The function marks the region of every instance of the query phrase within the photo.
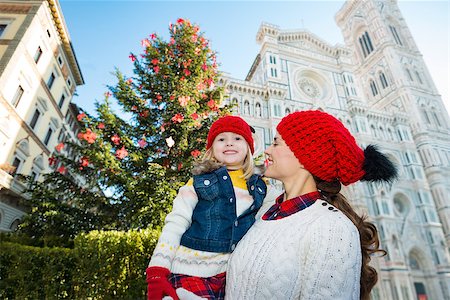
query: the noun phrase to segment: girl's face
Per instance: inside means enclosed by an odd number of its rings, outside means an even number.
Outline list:
[[[264,175],[268,177],[283,181],[284,180],[292,178],[300,174],[297,172],[305,171],[302,164],[298,160],[282,138],[278,133],[277,133],[271,146],[268,147],[264,152],[266,156],[267,160],[267,166]]]
[[[224,132],[217,135],[212,145],[213,155],[218,161],[226,165],[228,169],[237,169],[241,168],[247,155],[248,145],[245,139],[241,135],[231,132]]]

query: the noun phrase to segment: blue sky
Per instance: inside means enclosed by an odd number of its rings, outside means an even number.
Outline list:
[[[86,84],[78,87],[73,101],[87,111],[93,114],[95,100],[102,100],[107,85],[114,85],[115,79],[111,74],[116,67],[127,75],[132,75],[132,65],[128,57],[130,52],[141,53],[140,41],[154,32],[167,37],[169,23],[175,23],[178,17],[188,19],[197,24],[211,43],[211,48],[217,52],[221,70],[238,79],[244,79],[260,48],[256,41],[256,34],[261,23],[268,22],[278,26],[282,29],[306,29],[332,45],[343,44],[343,37],[334,20],[334,16],[345,1],[156,1],[116,1],[59,0],[81,70]],[[422,54],[430,72],[447,108],[450,112],[449,88],[450,84],[449,24],[450,1],[407,1],[399,0],[398,4],[403,15]]]

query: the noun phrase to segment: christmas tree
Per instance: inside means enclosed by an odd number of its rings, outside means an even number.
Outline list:
[[[172,202],[180,186],[189,179],[192,164],[203,152],[209,127],[214,120],[221,115],[229,113],[228,108],[221,105],[223,90],[215,85],[219,76],[216,54],[209,48],[208,41],[197,26],[184,19],[178,19],[176,23],[169,26],[170,39],[166,41],[154,33],[142,41],[143,53],[139,55],[131,53],[129,57],[134,66],[134,76],[128,77],[116,70],[117,84],[109,87],[103,102],[97,103],[95,116],[82,111],[78,116],[81,129],[78,143],[60,143],[54,154],[48,162],[55,167],[55,172],[48,174],[43,182],[33,184],[30,191],[32,210],[19,228],[23,232],[40,237],[53,236],[73,238],[77,233],[94,229],[119,229],[157,227],[162,225],[165,215],[170,211]],[[113,108],[119,107],[121,111],[115,112]]]

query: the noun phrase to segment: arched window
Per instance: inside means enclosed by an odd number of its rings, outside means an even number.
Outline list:
[[[389,27],[392,34],[396,43],[401,46],[403,45],[403,44],[397,31],[395,27],[391,25]]]
[[[233,98],[232,103],[233,111],[236,115],[237,114],[239,109],[238,100],[237,98]]]
[[[417,249],[412,249],[409,253],[408,257],[408,261],[409,267],[413,270],[419,271],[420,270],[424,270],[424,265],[425,267],[426,263],[424,260],[424,256],[423,252]]]
[[[408,76],[408,78],[410,81],[414,81],[414,80],[410,71],[408,68],[405,68],[405,70]]]
[[[372,93],[373,97],[374,96],[378,95],[378,90],[376,84],[373,80],[370,80],[370,85]]]
[[[384,130],[382,126],[379,126],[380,137],[384,139],[386,139],[386,136]]]
[[[244,114],[246,115],[250,115],[250,105],[248,101],[246,100],[244,103]]]
[[[384,73],[382,72],[380,72],[379,77],[382,87],[384,90],[387,86],[388,88],[388,83]]]
[[[274,104],[274,116],[279,117],[283,116],[281,114],[281,109],[279,104]]]
[[[423,81],[421,77],[419,72],[417,71],[415,71],[416,76],[420,84],[423,84]]]
[[[441,114],[434,108],[429,109],[423,105],[422,105],[420,109],[421,114],[426,124],[432,125],[434,126],[441,127],[443,123],[441,119]]]
[[[434,244],[434,241],[432,233],[428,231],[427,234],[428,232],[428,237],[430,244]]]
[[[394,246],[394,247],[397,251],[399,249],[399,245],[397,237],[394,235],[392,237],[392,242]]]
[[[287,115],[291,113],[290,109],[288,108],[286,108],[285,111],[285,115]]]
[[[258,101],[255,106],[255,115],[258,117],[262,117],[261,109],[261,105]]]
[[[275,68],[271,68],[271,76],[273,77],[277,77],[277,69]]]
[[[420,110],[423,118],[426,124],[431,124],[430,118],[428,114],[427,109],[422,105]]]
[[[359,41],[362,52],[364,57],[367,57],[374,49],[374,48],[372,44],[371,39],[367,31],[366,31],[359,37]]]
[[[433,107],[432,114],[435,120],[437,125],[440,127],[443,126],[441,124],[439,113],[437,113],[434,109]]]
[[[270,54],[269,59],[271,64],[276,64],[276,57],[271,55]]]
[[[440,264],[440,259],[438,253],[437,254],[436,250],[433,250],[433,257],[435,264],[438,264],[436,265]]]
[[[420,270],[420,266],[416,258],[412,256],[410,256],[409,259],[409,264],[411,268],[411,269],[416,270]]]
[[[352,131],[352,124],[350,120],[347,120],[346,124],[346,128],[350,131]]]
[[[378,137],[378,134],[376,130],[374,125],[372,124],[370,127],[371,133],[374,137]]]
[[[389,215],[390,213],[389,207],[386,201],[382,200],[382,204],[383,212],[384,214]]]
[[[389,127],[387,130],[389,139],[391,140],[395,140],[394,136],[391,129]]]

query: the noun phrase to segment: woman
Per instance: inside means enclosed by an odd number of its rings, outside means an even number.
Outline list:
[[[348,185],[360,180],[373,181],[392,181],[396,176],[396,170],[392,163],[372,145],[363,150],[357,145],[354,138],[339,120],[324,112],[318,111],[303,111],[293,113],[283,118],[277,127],[278,132],[273,143],[265,152],[268,163],[265,176],[279,180],[283,183],[285,192],[276,199],[276,203],[264,212],[240,242],[231,256],[227,273],[225,299],[362,299],[369,299],[370,292],[377,280],[377,274],[374,268],[369,267],[370,255],[376,252],[386,253],[379,249],[379,240],[375,226],[356,214],[350,205],[340,193],[341,184]]]

